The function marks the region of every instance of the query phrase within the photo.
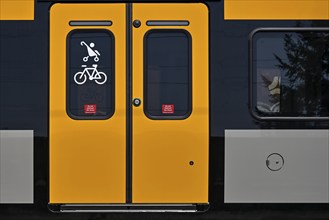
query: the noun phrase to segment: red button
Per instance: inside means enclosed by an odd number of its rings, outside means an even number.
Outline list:
[[[172,104],[163,104],[162,107],[162,114],[174,114],[174,105]]]
[[[96,114],[96,112],[97,106],[94,104],[85,104],[84,107],[84,113],[87,114]]]

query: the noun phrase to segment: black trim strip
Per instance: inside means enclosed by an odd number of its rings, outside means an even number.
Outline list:
[[[46,2],[65,3],[125,3],[129,2],[140,3],[182,3],[180,2],[189,3],[193,3],[204,2],[200,0],[195,1],[191,0],[36,0],[36,2]],[[220,1],[222,0],[206,0],[212,2]]]
[[[126,203],[132,203],[132,102],[131,104],[132,96],[132,40],[132,4],[127,2],[126,7]]]
[[[113,24],[112,21],[70,21],[69,24],[71,26],[111,26]]]

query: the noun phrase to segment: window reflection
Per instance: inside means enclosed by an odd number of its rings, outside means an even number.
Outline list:
[[[258,32],[253,39],[253,62],[254,86],[256,85],[254,100],[255,111],[261,116],[290,116],[295,117],[299,116],[308,117],[325,117],[329,116],[329,32],[319,31],[300,31],[298,32]]]
[[[145,101],[144,110],[146,115],[153,119],[170,119],[168,118],[182,119],[188,117],[191,111],[191,47],[191,43],[189,34],[182,30],[152,30],[146,34],[145,39],[145,95],[144,93]]]

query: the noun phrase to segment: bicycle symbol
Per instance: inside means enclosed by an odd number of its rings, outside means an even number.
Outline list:
[[[97,64],[93,64],[92,67],[87,67],[87,65],[84,65],[80,66],[84,68],[85,69],[81,72],[77,72],[74,76],[74,80],[76,84],[81,85],[85,83],[87,79],[87,74],[90,81],[94,80],[97,84],[99,84],[100,85],[105,83],[107,80],[107,76],[105,73],[97,71]]]

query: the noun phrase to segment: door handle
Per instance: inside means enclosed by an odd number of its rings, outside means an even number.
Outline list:
[[[133,98],[133,104],[136,108],[137,107],[141,105],[141,100],[139,98],[135,98],[134,100]]]

